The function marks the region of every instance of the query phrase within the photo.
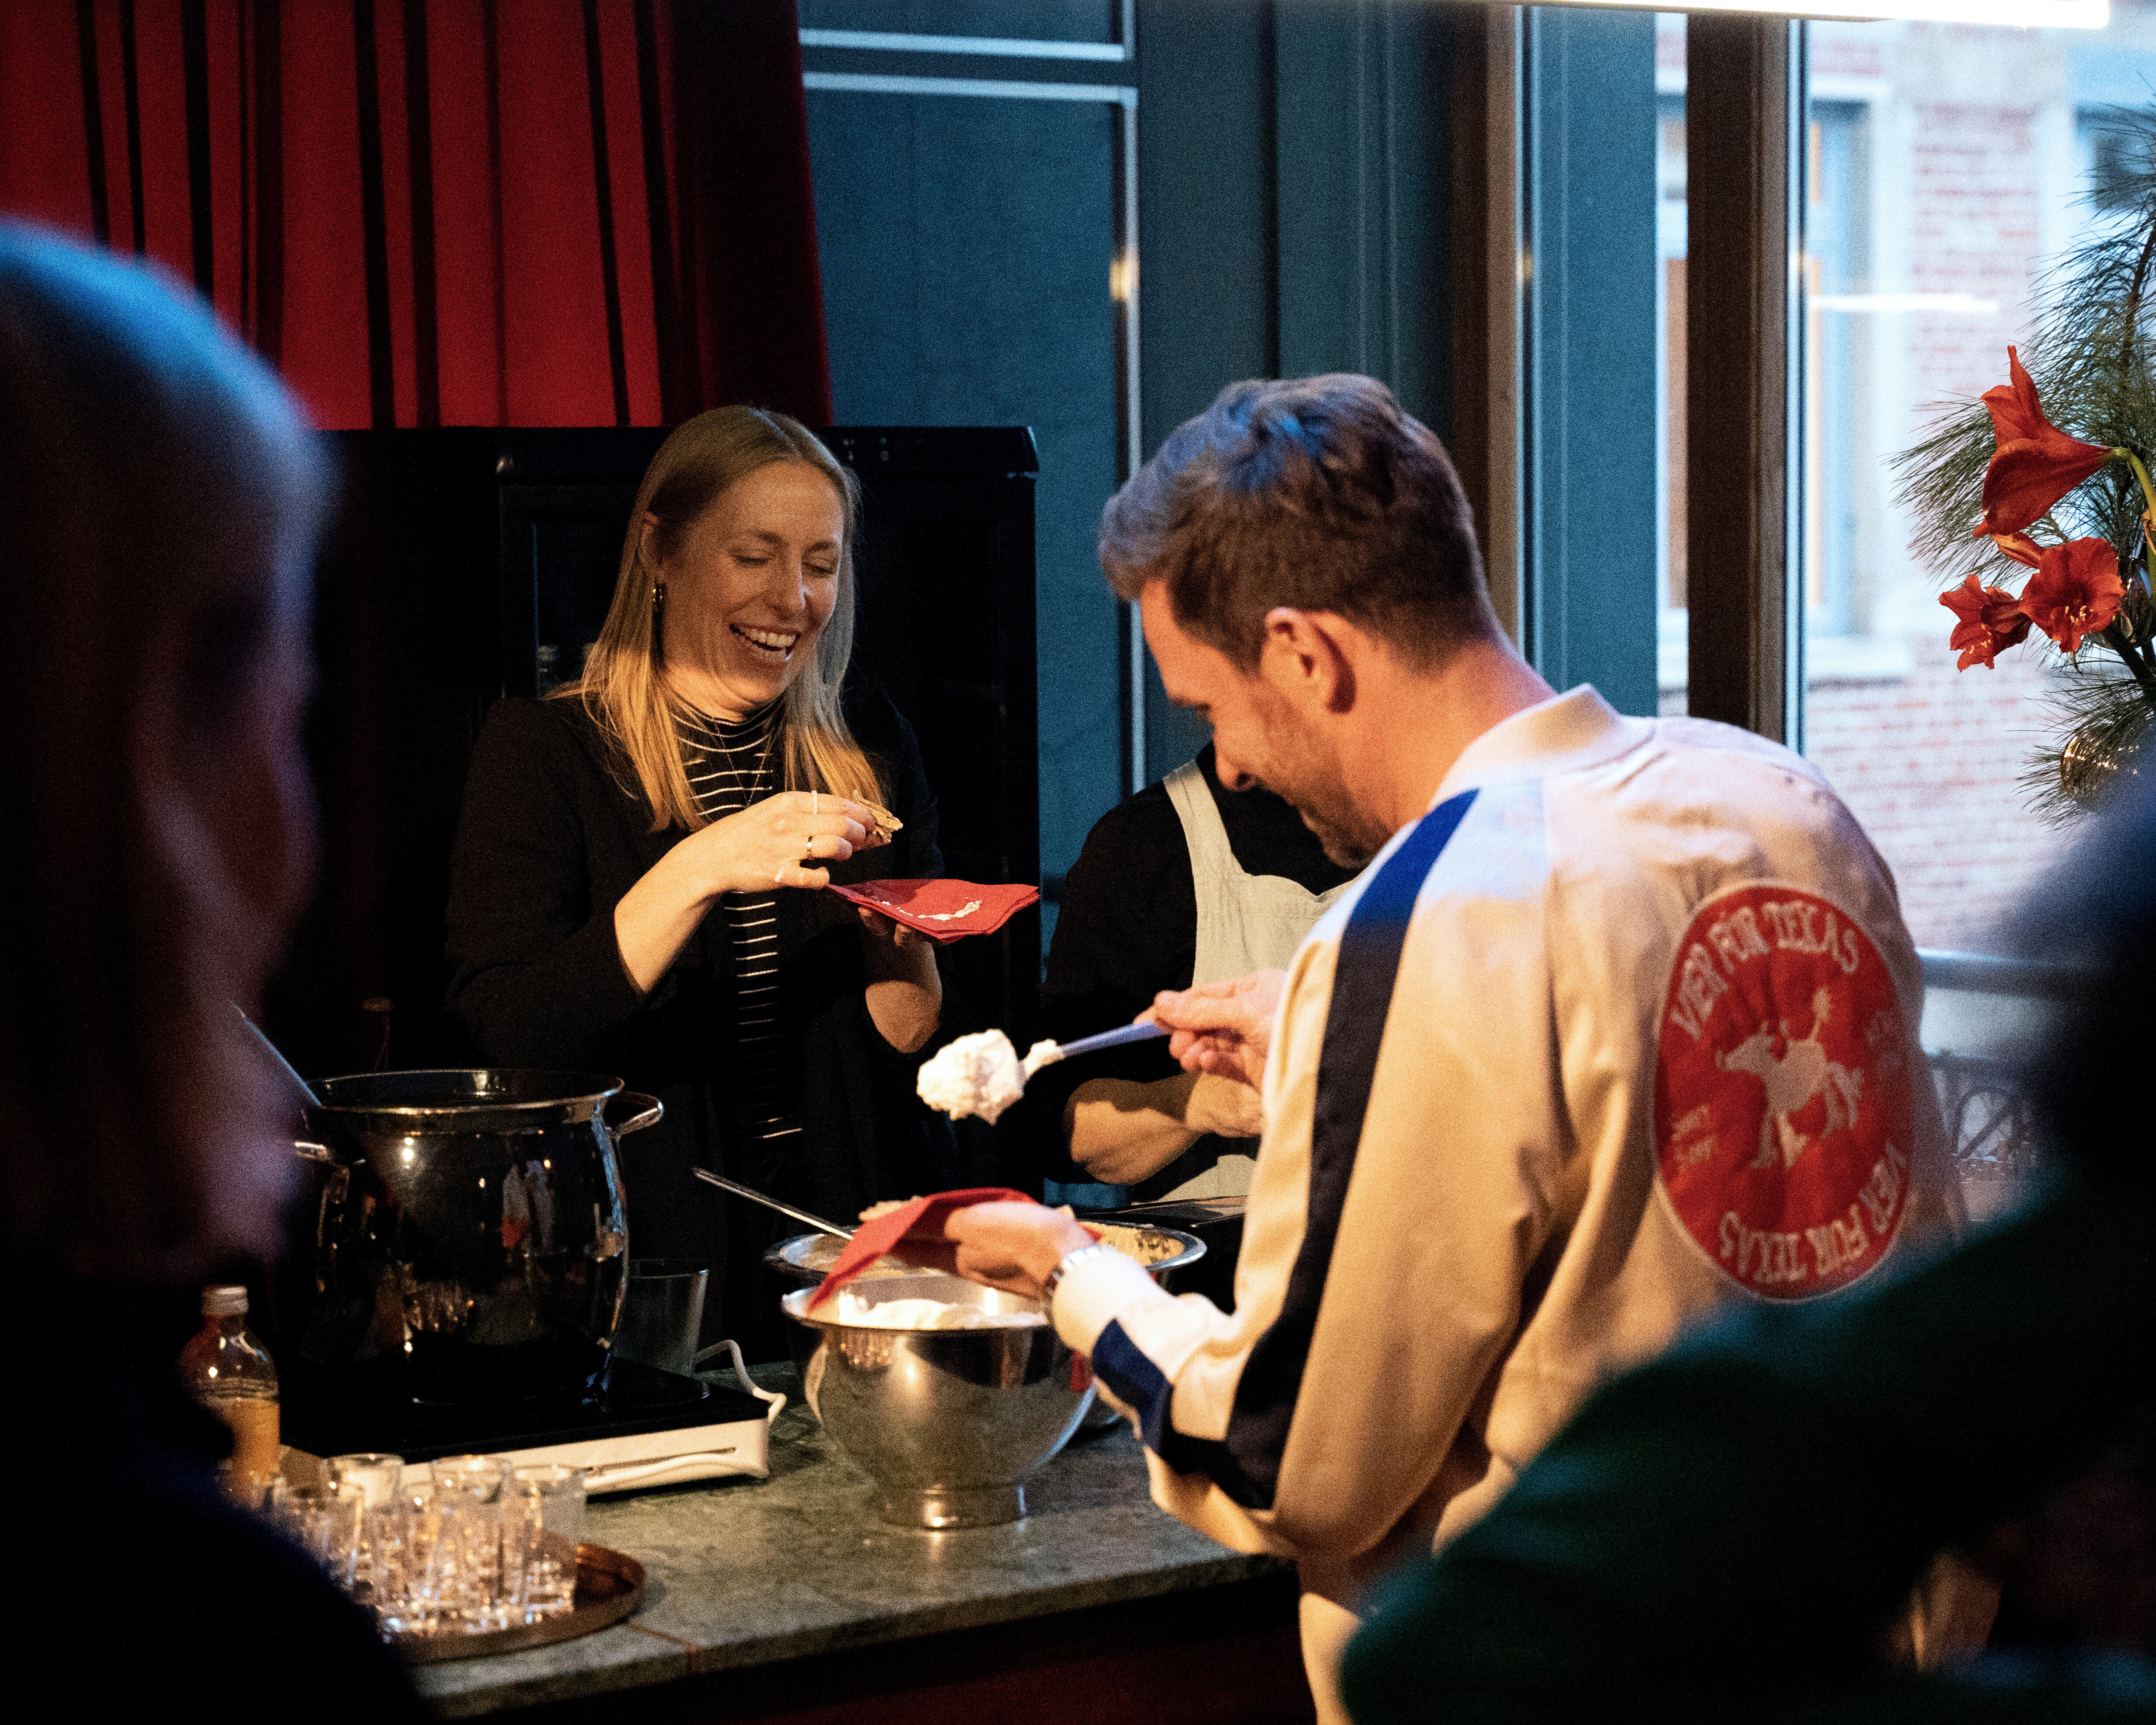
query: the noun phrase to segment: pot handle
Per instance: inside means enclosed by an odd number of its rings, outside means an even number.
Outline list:
[[[664,1106],[657,1098],[646,1093],[624,1091],[618,1093],[617,1101],[639,1105],[639,1111],[620,1125],[609,1125],[610,1132],[617,1139],[658,1122],[664,1117]]]
[[[326,1146],[319,1142],[295,1140],[291,1143],[294,1153],[300,1159],[323,1165],[336,1165],[336,1158]]]

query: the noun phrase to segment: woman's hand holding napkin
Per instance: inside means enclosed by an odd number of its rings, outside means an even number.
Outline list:
[[[827,889],[860,906],[889,918],[942,943],[996,932],[1013,914],[1039,900],[1038,888],[1019,885],[984,886],[962,880],[894,879],[867,881],[857,886],[832,886]]]

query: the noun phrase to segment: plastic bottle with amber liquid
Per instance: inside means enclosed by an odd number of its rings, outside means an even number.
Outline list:
[[[202,1296],[203,1327],[185,1347],[179,1360],[182,1384],[190,1395],[231,1428],[234,1445],[227,1481],[234,1496],[256,1507],[280,1466],[280,1414],[278,1376],[270,1353],[245,1325],[249,1301],[245,1288],[235,1285],[206,1287]]]

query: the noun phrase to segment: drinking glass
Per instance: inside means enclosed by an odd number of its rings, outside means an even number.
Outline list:
[[[439,1490],[456,1493],[482,1505],[494,1503],[502,1481],[510,1470],[501,1459],[473,1454],[437,1458],[430,1466],[431,1479]]]
[[[364,1496],[357,1486],[286,1486],[277,1492],[270,1512],[276,1522],[349,1594],[354,1587]]]
[[[403,1466],[402,1456],[372,1452],[331,1456],[325,1464],[331,1485],[354,1484],[362,1491],[366,1509],[375,1510],[388,1507],[396,1501]]]
[[[385,1617],[385,1625],[401,1630],[432,1634],[454,1620],[462,1575],[459,1555],[462,1513],[471,1501],[460,1493],[443,1490],[429,1481],[405,1487],[400,1493],[403,1538],[400,1586],[393,1625]]]
[[[282,1476],[236,1470],[229,1459],[217,1463],[218,1479],[228,1494],[244,1508],[259,1514],[272,1516],[284,1483]]]
[[[583,1469],[549,1464],[516,1468],[508,1489],[526,1505],[524,1560],[527,1569],[524,1599],[528,1616],[534,1618],[564,1614],[573,1607],[577,1565],[576,1549],[580,1540],[586,1498],[586,1476]]]
[[[642,1363],[679,1376],[693,1378],[708,1279],[707,1266],[682,1260],[631,1258],[628,1265],[621,1313],[611,1350],[613,1357]]]
[[[393,1496],[389,1502],[362,1512],[362,1553],[354,1597],[373,1611],[382,1633],[393,1635],[422,1625],[413,1618],[414,1603],[412,1592],[412,1509],[402,1496]]]
[[[403,1461],[398,1455],[370,1452],[343,1455],[328,1458],[325,1466],[330,1485],[338,1487],[349,1486],[361,1492],[363,1510],[352,1590],[355,1599],[379,1611],[381,1600],[387,1597],[392,1578],[377,1574],[385,1561],[394,1561],[402,1542],[393,1526],[382,1523],[382,1512],[397,1507]],[[383,1538],[392,1542],[387,1554],[377,1549]]]

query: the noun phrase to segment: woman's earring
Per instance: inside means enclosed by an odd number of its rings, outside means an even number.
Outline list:
[[[665,656],[663,634],[666,588],[664,582],[654,580],[651,591],[651,657],[654,664],[663,664]]]

